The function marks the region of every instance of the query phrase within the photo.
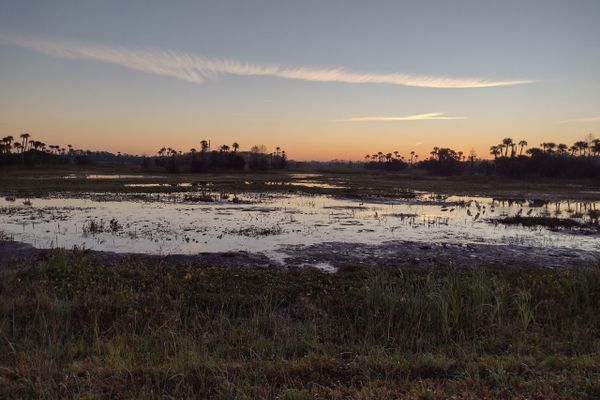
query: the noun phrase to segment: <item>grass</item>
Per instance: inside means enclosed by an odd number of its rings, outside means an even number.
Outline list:
[[[334,275],[310,270],[236,269],[196,265],[184,266],[146,265],[134,259],[115,265],[96,265],[83,255],[58,252],[49,259],[3,271],[0,280],[0,398],[274,398],[285,399],[340,398],[600,398],[600,267],[560,272],[533,270],[467,270],[452,268],[429,270],[345,269]]]
[[[512,217],[506,217],[492,220],[492,222],[507,225],[519,225],[527,227],[532,227],[537,226],[546,227],[552,229],[556,229],[563,228],[567,229],[578,228],[594,231],[598,230],[600,226],[595,220],[586,223],[571,219],[566,218],[546,217],[514,216]]]
[[[332,169],[313,170],[309,169],[292,169],[284,171],[267,171],[261,172],[231,171],[197,174],[190,173],[170,174],[154,170],[143,170],[139,166],[106,164],[100,164],[93,166],[76,166],[17,168],[3,168],[0,177],[0,187],[5,188],[2,195],[31,196],[46,195],[50,192],[148,193],[194,192],[207,183],[211,183],[210,191],[239,193],[246,192],[300,192],[331,195],[352,198],[378,197],[407,198],[414,197],[416,191],[448,195],[473,196],[491,196],[499,198],[531,198],[551,200],[569,199],[586,200],[600,200],[600,183],[596,180],[560,180],[540,179],[535,181],[482,176],[465,176],[443,177],[429,176],[420,171],[390,172],[379,171]],[[319,175],[308,179],[319,183],[343,186],[339,188],[295,186],[288,183],[306,180],[293,174],[309,173]],[[109,175],[114,174],[135,175],[139,178],[103,179],[63,178],[70,174],[92,174]],[[124,185],[141,183],[148,184],[156,183],[164,186],[153,187],[133,187]],[[181,183],[193,183],[194,187],[177,187]]]

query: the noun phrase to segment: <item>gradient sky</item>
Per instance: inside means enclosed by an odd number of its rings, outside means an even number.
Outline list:
[[[169,146],[186,151],[208,138],[215,144],[239,142],[243,150],[255,144],[284,147],[293,159],[362,159],[366,153],[399,151],[406,156],[412,149],[423,156],[434,146],[450,147],[467,152],[473,147],[480,156],[489,157],[487,149],[507,136],[536,145],[543,141],[571,143],[589,134],[600,135],[600,1],[526,1],[234,1],[62,1],[0,0],[0,136],[28,133],[46,142],[89,149],[154,154],[160,147]]]

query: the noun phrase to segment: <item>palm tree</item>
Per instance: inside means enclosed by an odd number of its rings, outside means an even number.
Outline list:
[[[231,147],[232,147],[234,154],[236,153],[240,146],[239,145],[237,142],[234,142]]]
[[[502,152],[500,145],[490,146],[490,154],[494,156],[495,159],[499,158],[498,157]]]
[[[519,155],[522,155],[523,151],[523,150],[528,144],[529,143],[525,140],[520,140],[518,144],[520,146],[520,150]]]
[[[588,147],[588,143],[585,141],[578,141],[574,143],[574,145],[577,149],[579,152],[579,154],[580,156],[585,155],[585,151]]]
[[[505,152],[504,156],[507,157],[508,155],[508,149],[513,145],[513,141],[512,138],[504,138],[502,142],[502,143],[505,147]]]
[[[10,153],[11,146],[14,139],[13,136],[7,136],[3,138],[2,141],[5,145],[4,147],[6,153]]]
[[[276,154],[278,157],[281,149],[280,147],[276,147]]]
[[[415,155],[415,151],[411,151],[410,154],[411,155],[410,160],[411,165],[413,162],[414,157]]]
[[[591,145],[591,150],[594,156],[596,156],[600,155],[600,139],[593,139]]]
[[[25,151],[26,151],[29,138],[30,138],[30,134],[26,133],[24,133],[20,135],[21,140],[22,138],[22,144],[21,142],[22,147],[21,148],[22,152]]]
[[[207,152],[209,148],[209,144],[208,141],[204,140],[203,140],[200,142],[201,146],[201,152]]]
[[[571,156],[574,156],[576,151],[578,150],[578,147],[574,145],[573,145],[569,147],[569,150],[571,154]]]
[[[167,150],[165,147],[161,147],[163,148],[159,149],[158,154],[160,157],[164,156],[164,155]]]
[[[569,148],[566,144],[561,143],[560,145],[559,143],[557,147],[558,153],[562,154],[566,154]]]
[[[228,152],[229,150],[229,146],[224,144],[224,146],[223,144],[220,148],[220,150],[223,152]]]

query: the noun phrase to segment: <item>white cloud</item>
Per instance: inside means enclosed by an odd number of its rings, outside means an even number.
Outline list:
[[[400,121],[413,121],[436,120],[458,120],[467,119],[464,117],[448,116],[444,113],[425,113],[427,114],[422,114],[403,116],[374,116],[354,117],[346,119],[339,121],[346,122],[377,122]]]
[[[565,123],[584,122],[591,122],[600,121],[600,116],[596,116],[598,117],[589,117],[583,118],[571,119],[560,121],[558,122],[561,123]]]
[[[179,51],[152,49],[130,49],[93,43],[43,38],[35,36],[15,35],[0,36],[0,44],[12,45],[32,50],[54,57],[79,60],[90,60],[119,65],[131,69],[159,75],[168,76],[196,83],[200,83],[223,74],[243,76],[267,76],[298,80],[321,82],[370,83],[433,88],[477,88],[507,86],[532,83],[532,80],[494,80],[474,78],[457,78],[396,73],[386,74],[348,71],[342,68],[316,68],[303,66],[289,67],[271,64],[262,64],[245,62],[233,59],[210,58],[190,53]]]

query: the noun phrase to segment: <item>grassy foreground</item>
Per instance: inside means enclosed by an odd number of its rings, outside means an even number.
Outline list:
[[[334,398],[600,398],[600,268],[565,272],[536,271],[460,270],[344,270],[334,275],[308,270],[229,269],[205,266],[148,266],[134,260],[117,266],[97,266],[82,256],[72,257],[60,252],[51,259],[0,273],[0,398],[274,398],[289,399]]]

